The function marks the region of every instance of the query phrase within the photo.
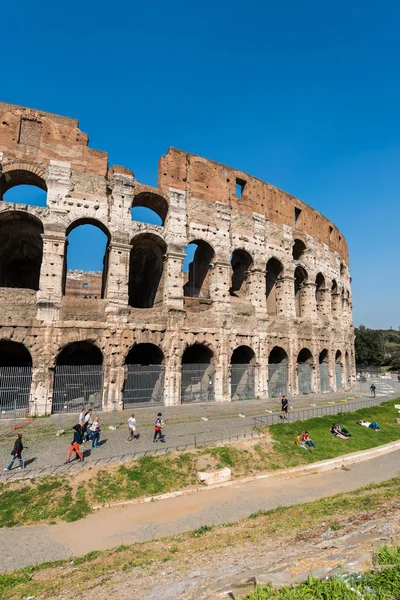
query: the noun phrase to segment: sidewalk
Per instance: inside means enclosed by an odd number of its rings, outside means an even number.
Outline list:
[[[143,455],[190,448],[218,443],[226,443],[254,435],[255,416],[262,417],[256,425],[267,425],[279,421],[280,399],[274,399],[267,402],[258,400],[207,405],[202,404],[167,407],[138,408],[134,410],[138,424],[138,431],[141,435],[138,441],[127,443],[127,419],[131,411],[101,414],[102,430],[100,449],[92,450],[90,441],[80,447],[85,453],[85,464],[76,462],[65,466],[69,444],[72,438],[71,428],[77,421],[77,414],[61,415],[61,427],[66,432],[58,438],[55,434],[60,427],[60,417],[56,415],[29,423],[21,422],[25,427],[19,430],[23,434],[25,469],[21,471],[15,468],[9,472],[1,471],[1,481],[11,481],[53,474],[72,473],[78,469],[85,469],[114,462],[128,461]],[[289,418],[293,420],[337,413],[346,410],[354,410],[400,396],[400,389],[393,394],[394,386],[383,388],[375,401],[362,394],[352,392],[289,397]],[[4,466],[8,462],[14,439],[13,422],[0,421],[0,458]],[[153,424],[157,411],[161,411],[166,422],[164,430],[166,443],[153,444]],[[201,420],[208,415],[208,421]],[[240,417],[241,412],[247,416]]]

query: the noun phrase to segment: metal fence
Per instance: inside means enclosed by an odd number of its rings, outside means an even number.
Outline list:
[[[320,371],[320,390],[321,392],[325,392],[330,391],[331,387],[330,388],[329,368],[328,364],[323,363],[319,365]]]
[[[190,364],[182,363],[181,382],[181,399],[182,403],[204,402],[210,402],[214,400],[214,369],[212,365],[208,363],[198,363]]]
[[[126,366],[125,382],[123,392],[123,404],[124,408],[131,406],[136,406],[140,404],[162,404],[164,393],[164,375],[165,371],[163,365],[150,365],[144,366],[137,364],[131,364]]]
[[[255,388],[254,365],[250,364],[231,364],[231,400],[238,400],[255,397]]]
[[[335,369],[336,387],[337,391],[341,391],[343,388],[342,372],[342,368],[341,364],[337,363],[335,365]]]
[[[268,364],[268,393],[270,398],[279,396],[281,394],[287,394],[287,387],[288,369],[286,364],[282,363],[276,364]]]
[[[296,368],[298,380],[299,393],[310,393],[313,391],[312,386],[312,381],[311,377],[312,377],[311,365],[307,363],[299,363]]]
[[[0,416],[3,418],[9,418],[11,414],[17,417],[28,416],[30,408],[30,400],[32,373],[31,367],[0,367]]]
[[[52,413],[71,412],[78,412],[83,405],[97,410],[102,410],[103,376],[103,369],[101,365],[81,365],[77,366],[55,366]]]

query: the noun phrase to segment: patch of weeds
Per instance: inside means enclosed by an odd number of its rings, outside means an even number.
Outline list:
[[[201,527],[192,531],[191,534],[192,537],[198,537],[212,530],[213,528],[212,526],[204,525],[201,526]]]
[[[16,573],[10,573],[0,574],[0,594],[21,584],[27,583],[32,581],[32,577],[28,573],[18,572]]]
[[[173,546],[173,547],[169,549],[169,552],[173,554],[177,553],[178,551],[179,553],[179,549],[178,546]]]
[[[81,557],[74,558],[73,560],[73,564],[75,565],[79,565],[83,564],[87,562],[90,562],[94,560],[102,555],[102,552],[97,550],[93,550],[95,551],[90,552],[85,555]]]
[[[333,531],[339,531],[342,527],[338,521],[333,521],[330,525],[330,529]]]

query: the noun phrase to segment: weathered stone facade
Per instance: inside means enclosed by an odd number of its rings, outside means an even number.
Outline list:
[[[337,387],[336,365],[341,365],[345,388],[355,380],[354,345],[348,253],[345,240],[333,224],[303,202],[269,184],[218,163],[172,148],[159,161],[159,188],[142,185],[126,167],[108,166],[108,154],[88,148],[88,136],[80,131],[76,120],[13,105],[0,104],[0,198],[13,186],[30,183],[47,191],[47,207],[0,202],[0,344],[11,341],[25,345],[32,359],[31,401],[39,415],[52,409],[54,369],[61,351],[73,342],[89,342],[102,352],[104,409],[122,408],[126,358],[131,349],[136,348],[135,365],[143,347],[148,355],[142,364],[153,364],[149,344],[159,348],[155,364],[162,364],[164,375],[164,400],[167,405],[181,403],[181,361],[186,349],[185,363],[213,365],[207,376],[216,402],[231,400],[231,364],[252,364],[253,394],[263,399],[272,394],[269,388],[269,364],[286,364],[286,391],[299,394],[299,365],[308,364],[312,390],[323,389],[320,365],[326,365],[329,390]],[[101,298],[70,297],[65,295],[67,235],[80,224],[96,224],[108,237]],[[158,226],[133,221],[130,208],[137,206],[152,208],[164,223]],[[198,244],[189,274],[182,269],[187,243]],[[86,343],[71,364],[85,363]]]

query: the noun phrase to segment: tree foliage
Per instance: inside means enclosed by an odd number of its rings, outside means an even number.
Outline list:
[[[381,330],[367,329],[364,325],[360,325],[355,331],[355,351],[356,363],[359,365],[390,365],[391,369],[396,370],[400,370],[400,331],[390,330]]]

